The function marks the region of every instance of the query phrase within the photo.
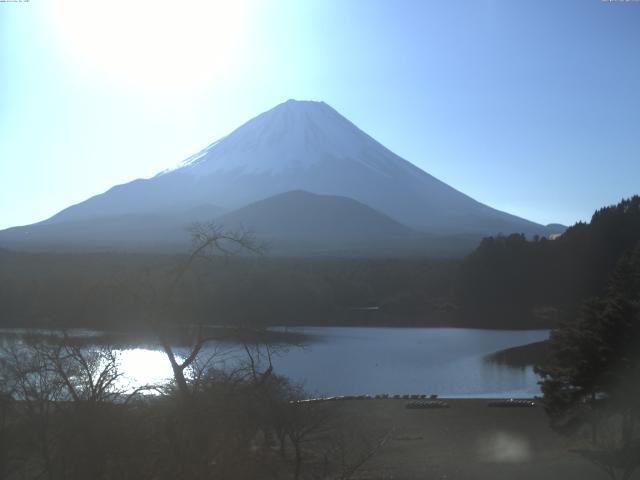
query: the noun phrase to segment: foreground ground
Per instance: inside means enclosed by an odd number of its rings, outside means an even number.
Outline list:
[[[538,406],[534,408],[489,408],[487,400],[459,399],[447,400],[450,409],[413,410],[404,408],[407,400],[357,400],[340,402],[338,409],[358,423],[371,438],[380,438],[389,432],[387,440],[375,456],[360,469],[356,477],[362,479],[435,479],[460,480],[473,479],[512,480],[544,479],[583,480],[610,478],[594,466],[568,451],[569,443],[550,429],[544,410]],[[640,475],[636,472],[632,479],[639,479]]]

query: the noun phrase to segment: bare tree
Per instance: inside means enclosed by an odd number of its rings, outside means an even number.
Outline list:
[[[0,356],[0,479],[5,479],[9,477],[13,469],[14,459],[12,458],[14,437],[12,439],[11,425],[13,424],[14,408],[15,403],[14,398],[15,381],[7,375],[6,360]]]
[[[178,265],[165,293],[162,298],[163,307],[160,311],[167,312],[172,310],[172,303],[175,299],[176,291],[185,277],[192,269],[195,263],[199,261],[211,261],[213,257],[235,255],[245,252],[257,254],[262,253],[262,248],[251,233],[245,230],[233,231],[226,230],[215,224],[204,225],[196,222],[190,229],[193,245],[190,253],[185,260]],[[193,365],[204,346],[210,341],[219,339],[219,336],[211,335],[204,335],[202,325],[198,327],[197,336],[191,347],[188,355],[182,360],[176,355],[171,343],[171,338],[167,331],[166,325],[159,325],[154,322],[160,342],[171,365],[177,388],[184,397],[188,397],[190,392],[185,372],[189,367]]]
[[[29,478],[45,477],[50,479],[63,478],[96,478],[107,469],[107,439],[111,430],[115,438],[113,418],[121,418],[120,412],[116,412],[115,403],[121,399],[124,391],[118,385],[119,374],[117,358],[109,347],[85,350],[65,337],[12,343],[0,353],[2,382],[6,402],[16,402],[17,408],[12,409],[9,422],[14,425],[12,443],[14,453],[20,457],[21,468]]]

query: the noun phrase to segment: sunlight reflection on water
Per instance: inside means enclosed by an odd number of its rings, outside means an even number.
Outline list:
[[[118,352],[118,359],[119,367],[123,373],[123,377],[120,379],[119,386],[122,388],[135,388],[144,385],[162,385],[172,380],[172,371],[170,365],[164,352],[145,348],[133,348],[131,349],[125,349]]]
[[[532,367],[517,368],[486,362],[486,355],[499,350],[546,339],[550,333],[546,330],[524,331],[484,330],[445,328],[312,327],[296,327],[287,330],[308,335],[311,340],[304,348],[291,346],[282,350],[272,358],[276,372],[302,384],[310,394],[327,395],[436,393],[442,396],[463,397],[530,397],[541,393]],[[123,389],[131,389],[145,385],[163,385],[172,380],[171,366],[165,354],[157,344],[116,349],[122,376],[117,386]],[[232,368],[245,358],[240,345],[218,344],[213,342],[202,350],[202,356],[216,355],[212,365],[219,369]],[[175,348],[177,357],[183,358],[189,353],[183,348]]]

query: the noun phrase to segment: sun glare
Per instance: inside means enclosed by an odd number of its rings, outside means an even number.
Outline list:
[[[63,42],[65,51],[72,53],[79,63],[89,66],[114,79],[146,88],[191,88],[227,75],[241,55],[248,30],[246,23],[246,5],[240,0],[218,1],[190,0],[170,1],[147,0],[125,1],[113,0],[106,2],[79,0],[61,0],[51,4],[50,13],[57,35]]]

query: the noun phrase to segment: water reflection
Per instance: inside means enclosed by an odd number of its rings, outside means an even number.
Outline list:
[[[162,385],[172,381],[172,371],[166,356],[163,351],[148,348],[133,348],[118,351],[118,360],[119,366],[123,374],[119,383],[121,388],[135,388],[144,385]]]
[[[301,327],[288,330],[307,335],[311,341],[303,348],[295,347],[280,349],[273,359],[275,371],[305,385],[312,394],[331,395],[435,393],[442,396],[505,397],[529,397],[540,393],[536,376],[531,367],[517,368],[484,361],[487,355],[499,350],[547,339],[547,330],[523,331],[486,330],[445,328],[380,328],[358,327]],[[151,344],[116,348],[123,374],[121,387],[164,384],[173,377],[169,362],[159,346]],[[213,342],[201,352],[203,356],[214,356],[213,365],[219,368],[233,368],[242,358],[242,348]],[[186,355],[186,350],[178,348],[176,353]]]

